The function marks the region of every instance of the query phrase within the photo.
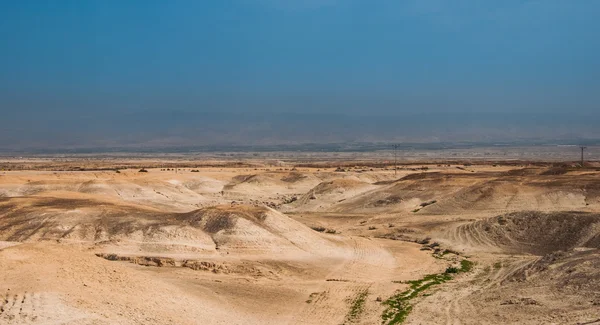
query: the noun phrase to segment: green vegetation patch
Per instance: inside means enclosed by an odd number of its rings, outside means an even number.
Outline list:
[[[460,272],[470,272],[472,269],[474,265],[474,262],[470,261],[465,259],[461,261],[461,265]]]
[[[366,299],[368,295],[368,290],[364,290],[359,292],[357,296],[352,300],[349,312],[348,313],[345,318],[344,324],[354,323],[360,319],[360,317],[364,310]]]
[[[426,275],[423,279],[405,282],[410,285],[409,289],[394,295],[381,303],[388,306],[382,315],[382,324],[388,325],[401,324],[404,322],[413,308],[409,301],[418,296],[421,292],[425,291],[433,286],[441,284],[452,279],[453,275],[466,272],[470,272],[472,270],[474,263],[466,259],[461,261],[461,265],[460,268],[454,267],[448,267],[444,273]]]

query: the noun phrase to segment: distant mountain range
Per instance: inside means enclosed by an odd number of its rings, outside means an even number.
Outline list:
[[[11,151],[79,149],[141,149],[214,148],[293,146],[312,145],[366,143],[371,144],[395,142],[428,144],[445,143],[494,143],[498,142],[539,143],[547,142],[570,143],[593,142],[600,137],[600,117],[563,114],[524,114],[462,113],[458,114],[442,113],[432,114],[418,113],[383,116],[305,113],[251,113],[201,112],[166,110],[146,110],[133,113],[119,113],[99,112],[83,114],[46,112],[33,115],[26,112],[6,112],[0,121],[0,151]]]

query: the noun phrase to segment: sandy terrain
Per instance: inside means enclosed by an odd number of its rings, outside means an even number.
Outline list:
[[[35,166],[35,170],[22,168],[0,171],[0,324],[536,324],[600,324],[600,172],[590,167],[584,169],[543,164],[524,166],[488,164],[437,164],[404,166],[396,175],[392,169],[374,165],[295,167],[289,162],[279,167],[259,160],[211,166],[177,168],[176,162],[100,161],[89,160],[65,163],[54,160],[45,162],[12,161],[10,166]]]

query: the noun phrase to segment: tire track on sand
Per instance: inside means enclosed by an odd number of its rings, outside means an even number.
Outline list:
[[[322,285],[318,289],[319,293],[313,301],[307,304],[289,324],[342,324],[349,309],[349,303],[359,294],[370,288],[373,283],[369,278],[376,278],[378,272],[386,272],[389,268],[381,267],[394,262],[393,257],[384,249],[368,239],[352,237],[348,239],[351,252],[349,257],[328,274]],[[325,281],[328,279],[336,281]]]

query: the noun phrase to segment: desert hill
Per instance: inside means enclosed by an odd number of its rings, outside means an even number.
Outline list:
[[[405,166],[396,172],[390,168],[335,162],[314,167],[268,166],[255,161],[248,164],[188,169],[156,167],[144,169],[51,171],[47,170],[25,170],[0,172],[0,298],[0,323],[15,324],[293,324],[393,324],[401,316],[405,324],[482,324],[509,324],[570,323],[593,324],[598,318],[600,227],[600,173],[594,169],[552,165],[438,164]]]

